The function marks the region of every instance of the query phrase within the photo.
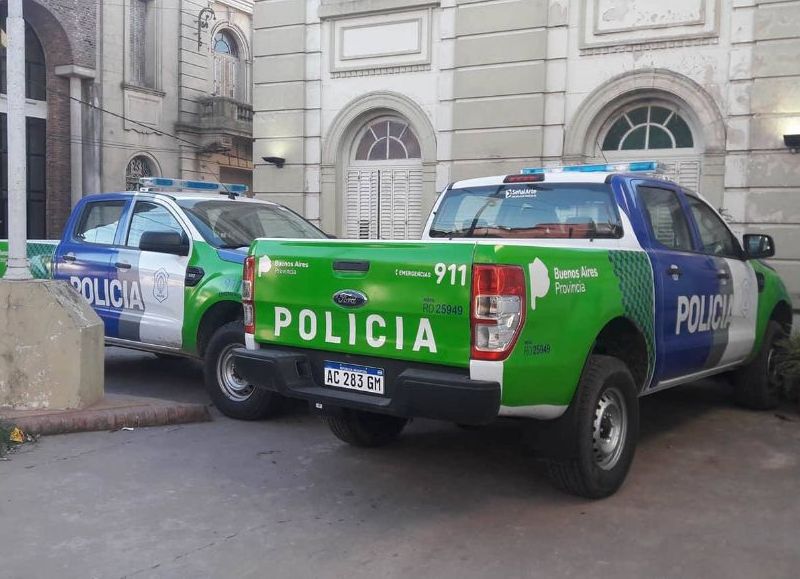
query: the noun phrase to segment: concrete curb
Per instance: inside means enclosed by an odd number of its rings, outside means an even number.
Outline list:
[[[9,424],[17,426],[28,434],[46,435],[92,431],[113,430],[125,427],[135,427],[158,426],[211,421],[211,416],[206,405],[191,403],[180,403],[141,397],[107,395],[101,402],[88,408],[80,410],[53,411],[33,410],[0,410],[0,420]]]

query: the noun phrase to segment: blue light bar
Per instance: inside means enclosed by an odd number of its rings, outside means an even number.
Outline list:
[[[656,173],[664,171],[664,166],[656,161],[641,161],[639,162],[597,164],[575,165],[555,167],[529,168],[522,169],[521,174],[537,174],[550,173],[573,172],[587,173],[600,172],[608,173],[617,172],[645,172]]]
[[[139,183],[141,188],[178,191],[193,191],[216,192],[223,194],[232,194],[239,195],[248,193],[248,186],[241,184],[227,184],[207,181],[191,180],[185,180],[161,177],[144,177],[139,179]]]

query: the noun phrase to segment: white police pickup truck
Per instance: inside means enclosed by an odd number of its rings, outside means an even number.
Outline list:
[[[265,391],[305,399],[322,410],[333,434],[350,444],[376,446],[392,441],[412,417],[428,417],[463,424],[482,424],[502,415],[538,421],[540,454],[548,459],[553,480],[568,491],[591,498],[611,495],[623,482],[634,454],[639,423],[638,396],[724,372],[732,372],[736,399],[750,408],[769,408],[777,402],[776,350],[792,322],[792,305],[780,277],[760,259],[775,254],[770,236],[746,234],[743,246],[717,212],[701,197],[658,175],[656,163],[532,169],[516,174],[460,181],[445,189],[433,210],[422,241],[256,240],[249,250],[243,286],[247,348],[234,353],[239,374]]]
[[[232,349],[244,344],[241,298],[242,264],[251,241],[258,237],[323,239],[327,235],[293,212],[278,204],[243,197],[246,186],[164,178],[145,178],[140,181],[141,191],[98,194],[85,197],[73,208],[60,242],[29,242],[28,251],[34,273],[39,276],[66,280],[86,299],[104,322],[106,344],[151,352],[162,357],[192,357],[204,360],[205,382],[214,404],[229,417],[254,420],[270,414],[280,406],[280,397],[254,388],[237,375],[232,359]],[[5,271],[5,260],[0,258],[0,277]]]

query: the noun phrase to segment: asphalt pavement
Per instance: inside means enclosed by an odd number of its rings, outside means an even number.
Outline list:
[[[551,488],[540,465],[526,448],[516,421],[503,421],[482,429],[464,430],[449,424],[415,420],[396,444],[382,449],[356,449],[338,442],[321,421],[299,406],[277,420],[240,423],[215,414],[213,423],[45,437],[0,464],[0,578],[9,579],[40,577],[79,578],[197,578],[558,577],[669,577],[738,578],[797,577],[800,573],[800,417],[793,409],[759,413],[733,408],[724,383],[708,382],[650,396],[642,400],[642,433],[637,455],[625,486],[612,498],[593,502],[567,496]],[[199,365],[186,360],[162,361],[150,355],[111,349],[107,351],[107,391],[206,403]]]

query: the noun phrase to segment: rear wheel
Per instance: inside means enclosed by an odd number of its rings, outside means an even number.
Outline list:
[[[232,321],[220,327],[214,332],[206,350],[204,364],[204,376],[206,388],[215,406],[224,414],[232,418],[244,420],[255,420],[276,414],[282,409],[284,400],[280,395],[254,386],[246,382],[236,371],[233,354],[234,350],[244,346],[244,329],[241,321]]]
[[[333,434],[342,441],[355,446],[366,447],[377,447],[386,445],[398,437],[408,422],[408,419],[385,415],[349,409],[341,409],[325,413],[324,418]]]
[[[581,378],[574,404],[574,427],[565,435],[574,437],[566,447],[571,450],[562,457],[548,459],[549,475],[556,486],[570,493],[589,498],[601,498],[609,496],[618,490],[625,478],[632,462],[638,436],[639,418],[638,395],[632,375],[624,363],[615,357],[592,355],[589,360]]]
[[[781,381],[777,368],[777,364],[780,353],[780,343],[785,337],[785,332],[778,322],[771,320],[767,326],[761,347],[755,358],[746,366],[733,373],[734,396],[737,404],[750,409],[763,410],[774,408],[778,404],[781,387]]]

